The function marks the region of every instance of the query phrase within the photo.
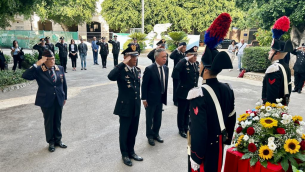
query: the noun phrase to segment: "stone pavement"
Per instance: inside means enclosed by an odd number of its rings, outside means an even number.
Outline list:
[[[122,163],[119,147],[118,135],[119,127],[119,117],[113,114],[114,107],[118,92],[116,82],[112,82],[108,80],[107,75],[113,67],[112,54],[109,55],[107,69],[102,69],[102,66],[93,65],[92,55],[90,52],[87,59],[87,71],[80,71],[80,60],[77,61],[77,71],[72,71],[71,66],[71,60],[68,61],[68,72],[66,75],[68,86],[68,99],[63,111],[62,128],[63,137],[62,141],[68,145],[68,149],[63,149],[57,148],[54,153],[49,153],[47,149],[48,147],[45,138],[42,113],[39,107],[33,105],[37,88],[36,82],[22,89],[0,94],[0,171],[8,171],[12,172],[27,171],[65,171],[140,172],[146,171],[151,172],[169,171],[170,172],[183,172],[187,171],[187,160],[186,139],[179,136],[176,119],[177,108],[172,104],[172,80],[169,78],[168,101],[168,105],[164,107],[163,117],[160,135],[165,141],[163,144],[158,143],[153,147],[148,144],[145,135],[145,111],[142,105],[139,128],[135,148],[136,153],[144,158],[144,162],[137,162],[133,161],[133,167],[128,167]],[[237,78],[238,72],[236,71],[237,60],[234,61],[235,70],[231,72],[224,70],[219,77],[219,81],[231,83],[235,93],[237,114],[241,114],[246,110],[250,108],[254,108],[256,102],[260,99],[261,91],[261,82]],[[305,105],[304,93],[302,94],[292,94],[290,107],[292,114],[298,114],[304,117]],[[152,63],[143,53],[139,59],[139,67],[144,71],[144,67]],[[172,70],[173,61],[169,60],[170,74]],[[122,55],[118,59],[123,60]],[[99,62],[101,65],[101,59],[99,56]]]

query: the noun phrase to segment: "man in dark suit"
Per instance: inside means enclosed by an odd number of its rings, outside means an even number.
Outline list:
[[[50,38],[48,35],[46,38],[45,36],[46,46],[47,48],[53,52],[53,54],[55,54],[54,47],[54,45],[50,42]]]
[[[68,51],[68,47],[66,43],[64,43],[64,37],[62,37],[64,36],[60,37],[60,44],[59,42],[55,44],[57,45],[54,46],[58,47],[59,51],[59,56],[61,65],[64,69],[64,72],[67,73],[66,71],[67,59]]]
[[[47,149],[51,152],[55,152],[55,146],[58,146],[62,148],[68,148],[61,140],[62,136],[61,129],[62,109],[66,102],[67,98],[67,86],[63,67],[55,65],[55,58],[52,52],[46,49],[42,54],[42,58],[35,64],[28,69],[23,73],[22,77],[27,80],[36,80],[38,85],[38,89],[36,97],[35,105],[40,106],[43,113],[44,119],[45,130],[46,138],[47,143],[49,143],[49,148]]]
[[[118,65],[118,58],[120,50],[120,43],[121,42],[117,41],[117,35],[114,35],[114,40],[112,40],[112,39],[107,42],[112,44],[112,50],[114,62],[114,66]]]
[[[140,68],[136,67],[136,63],[138,55],[138,53],[134,44],[131,44],[127,49],[122,52],[124,55],[124,61],[118,65],[109,73],[108,78],[112,81],[117,81],[119,92],[114,112],[115,115],[119,115],[120,119],[120,127],[119,132],[120,148],[124,165],[132,166],[131,158],[137,161],[143,161],[143,158],[137,155],[134,150],[135,141],[138,129],[140,113],[141,108],[140,91],[140,84],[141,72]]]
[[[184,42],[180,43],[179,42],[178,48],[171,53],[170,58],[174,60],[174,67],[176,66],[179,61],[185,57],[186,45],[186,43]],[[178,105],[177,99],[177,95],[176,92],[179,82],[179,80],[173,78],[173,99],[174,105],[178,106],[176,105]]]
[[[163,144],[163,139],[160,137],[159,132],[161,126],[162,116],[162,104],[167,104],[167,98],[168,76],[168,68],[165,64],[167,59],[167,54],[165,49],[157,49],[155,52],[155,63],[152,64],[145,69],[143,77],[142,88],[141,90],[143,103],[146,110],[146,135],[148,139],[149,144],[153,146],[155,145],[154,139]]]
[[[93,37],[93,42],[92,40],[91,44],[93,55],[94,65],[99,65],[98,62],[98,52],[99,46],[95,43],[97,43],[96,38],[97,37]]]
[[[106,37],[105,39],[105,37],[100,38],[102,39],[101,43],[99,40],[96,44],[100,46],[100,56],[101,54],[103,68],[106,68],[107,62],[107,57],[109,53],[109,48],[108,43],[105,42]]]
[[[183,59],[181,59],[174,69],[172,73],[172,78],[176,79],[180,81],[178,85],[177,91],[178,107],[177,122],[180,136],[186,138],[187,136],[186,134],[188,130],[189,120],[189,100],[187,100],[187,95],[189,91],[193,88],[198,86],[199,71],[198,70],[199,64],[197,61],[197,47],[195,46],[189,50],[185,52],[187,56]]]
[[[82,37],[80,40],[81,42],[78,46],[78,48],[81,60],[81,68],[82,66],[81,70],[87,70],[86,67],[86,61],[88,48],[86,44],[84,43]]]
[[[156,44],[158,47],[149,52],[150,53],[146,56],[152,61],[153,64],[155,61],[154,54],[156,50],[157,49],[161,49],[159,48],[165,49],[165,45],[166,41],[163,39],[161,40]],[[168,66],[168,53],[167,56],[167,60],[165,65]]]
[[[42,38],[38,41],[41,41],[39,43],[34,45],[33,48],[33,49],[37,50],[39,54],[38,59],[39,61],[42,57],[42,54],[47,47],[45,43],[45,42],[44,38]]]
[[[294,80],[295,87],[293,91],[291,92],[296,92],[301,93],[304,85],[305,77],[305,45],[303,42],[302,47],[299,47],[291,53],[297,56],[296,61],[293,68],[294,70],[294,74],[295,82]]]

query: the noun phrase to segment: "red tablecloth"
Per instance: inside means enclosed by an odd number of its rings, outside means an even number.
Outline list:
[[[257,162],[255,166],[251,167],[250,166],[250,159],[245,160],[241,160],[241,158],[243,155],[244,154],[237,151],[233,151],[234,148],[231,148],[227,150],[226,155],[224,167],[224,172],[285,172],[280,164],[276,165],[268,162],[267,168],[265,168],[259,163],[261,162]],[[291,167],[288,170],[288,172],[292,172]]]

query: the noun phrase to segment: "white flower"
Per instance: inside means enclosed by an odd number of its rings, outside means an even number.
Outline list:
[[[252,121],[248,121],[248,119],[245,123],[247,126],[252,124]]]
[[[289,109],[288,106],[285,106],[284,109],[287,110]]]
[[[272,109],[273,108],[269,106],[265,109],[268,111],[271,111]]]
[[[252,117],[256,115],[253,113],[250,114],[251,118]]]
[[[254,121],[258,121],[259,119],[259,117],[257,116],[253,118]]]
[[[262,118],[266,116],[265,115],[262,111],[260,114],[261,119]]]
[[[273,143],[275,139],[275,137],[269,137],[268,140],[268,144],[271,143]]]
[[[263,116],[268,117],[272,114],[268,113],[267,113]]]
[[[278,99],[276,99],[276,101],[277,103],[281,103],[282,102],[282,98]]]
[[[302,138],[297,138],[298,142],[301,142],[302,140]]]
[[[261,106],[261,109],[265,109],[265,106]]]
[[[296,130],[297,134],[300,134],[298,135],[302,136],[303,132],[299,129]]]
[[[289,124],[291,120],[281,120],[281,123],[285,125]]]
[[[241,123],[242,128],[245,128],[247,126],[245,122],[243,120]]]
[[[268,145],[269,149],[271,149],[273,151],[277,148],[275,144],[273,142],[269,142]]]
[[[273,117],[275,117],[279,118],[279,115],[276,113],[272,114]]]
[[[243,138],[243,140],[247,141],[249,138],[248,134],[247,136],[246,134]]]
[[[305,122],[303,121],[299,121],[300,125],[304,126],[305,124]]]
[[[284,105],[280,103],[278,103],[278,104],[276,105],[280,107]]]
[[[254,143],[254,139],[250,138],[252,139],[249,139],[249,143]]]
[[[260,106],[261,104],[261,102],[257,102],[256,105],[256,106]]]
[[[285,120],[291,120],[292,118],[292,116],[291,115],[283,114],[283,115],[282,119]]]

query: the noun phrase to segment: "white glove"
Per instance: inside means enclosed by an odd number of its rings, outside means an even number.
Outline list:
[[[197,164],[195,161],[194,162],[190,156],[191,168],[195,171],[196,171],[200,168],[200,164]]]

